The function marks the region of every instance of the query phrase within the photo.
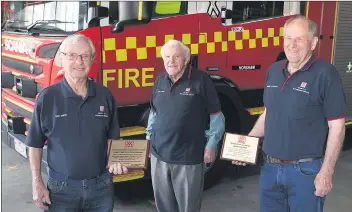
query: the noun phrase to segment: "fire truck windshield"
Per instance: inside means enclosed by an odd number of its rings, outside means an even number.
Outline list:
[[[88,2],[78,1],[73,2],[45,1],[32,1],[28,2],[10,1],[3,5],[2,6],[2,20],[6,22],[3,23],[3,30],[8,31],[20,32],[30,27],[32,32],[58,33],[73,33],[81,30],[87,27],[88,6]]]

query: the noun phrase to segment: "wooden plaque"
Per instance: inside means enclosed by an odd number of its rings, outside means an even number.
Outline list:
[[[129,169],[147,169],[149,157],[149,140],[112,140],[109,146],[108,164],[120,163],[121,165],[125,166]]]

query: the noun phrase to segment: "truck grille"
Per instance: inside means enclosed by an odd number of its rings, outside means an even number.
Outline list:
[[[2,64],[6,66],[22,72],[38,75],[42,73],[42,67],[38,65],[20,61],[13,59],[5,57],[2,57]]]

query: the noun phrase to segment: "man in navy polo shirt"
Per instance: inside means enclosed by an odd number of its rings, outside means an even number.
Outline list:
[[[79,33],[68,37],[64,40],[58,52],[64,72],[64,78],[59,82],[43,90],[38,97],[35,106],[32,120],[26,142],[30,148],[29,157],[32,174],[33,198],[36,205],[42,209],[54,212],[68,211],[112,212],[114,204],[114,191],[111,173],[120,174],[128,170],[119,164],[107,164],[108,139],[119,139],[120,133],[117,110],[114,99],[108,89],[88,79],[88,74],[95,56],[95,49],[90,39]],[[46,189],[41,176],[41,166],[42,149],[46,140],[48,141],[47,146],[48,180]]]
[[[190,53],[189,48],[179,41],[175,40],[171,40],[162,47],[161,52],[166,72],[159,75],[156,80],[154,85],[151,103],[151,111],[149,117],[147,131],[147,139],[151,141],[151,172],[156,206],[159,212],[200,212],[204,178],[204,163],[210,163],[214,161],[217,149],[217,144],[222,137],[224,132],[224,117],[221,111],[221,106],[214,86],[208,74],[190,66]],[[210,119],[210,125],[207,131],[207,126]]]
[[[339,73],[334,66],[315,56],[313,52],[318,42],[317,33],[317,24],[303,16],[297,16],[287,21],[284,27],[284,49],[287,59],[274,63],[267,72],[264,93],[265,111],[260,117],[249,135],[257,137],[264,137],[263,149],[265,161],[261,171],[259,187],[260,197],[260,211],[265,212],[273,211],[282,212],[317,212],[323,211],[325,197],[332,188],[332,179],[336,162],[343,143],[345,132],[346,103]]]

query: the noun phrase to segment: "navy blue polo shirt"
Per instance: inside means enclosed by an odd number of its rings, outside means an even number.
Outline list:
[[[107,149],[108,139],[119,139],[120,133],[117,110],[114,99],[109,90],[101,85],[97,84],[91,80],[87,80],[87,95],[84,99],[76,94],[74,92],[64,77],[60,82],[48,87],[41,92],[36,102],[32,120],[26,140],[26,144],[31,147],[39,148],[43,148],[45,141],[48,140],[47,149],[47,162],[50,169],[54,171],[66,176],[71,179],[86,179],[96,176],[101,173],[106,169],[107,159]]]
[[[266,107],[265,128],[265,136],[263,146],[263,151],[270,156],[285,160],[294,160],[306,158],[322,157],[324,153],[324,147],[327,140],[328,130],[328,121],[346,117],[347,111],[346,103],[343,89],[341,79],[338,72],[334,66],[313,55],[302,69],[291,75],[287,72],[287,60],[277,62],[272,65],[267,72],[264,93],[264,103]]]
[[[187,67],[182,76],[177,82],[173,83],[167,74],[162,74],[158,75],[153,88],[153,93],[151,103],[151,108],[156,114],[156,118],[155,122],[152,126],[151,145],[151,153],[160,160],[170,163],[179,164],[198,164],[203,162],[204,158],[204,149],[207,141],[205,132],[209,122],[209,115],[221,112],[221,107],[214,84],[208,74],[195,68]]]

